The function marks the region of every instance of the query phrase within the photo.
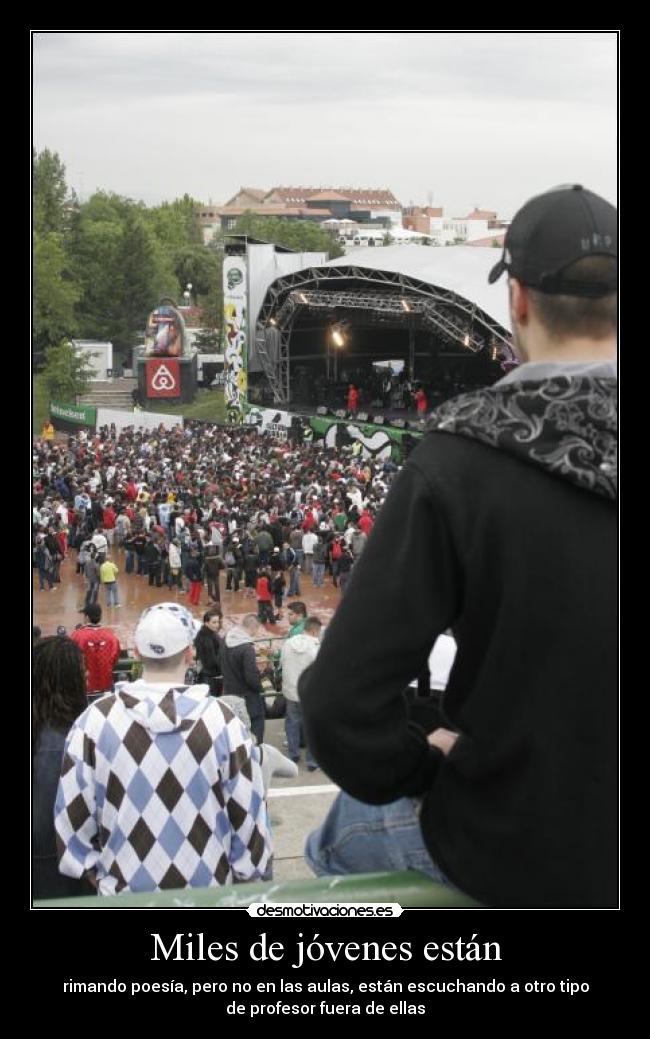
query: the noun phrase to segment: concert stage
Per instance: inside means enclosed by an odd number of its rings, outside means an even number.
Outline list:
[[[507,298],[501,288],[488,285],[487,275],[494,262],[494,251],[486,248],[402,246],[359,250],[318,267],[307,268],[277,279],[269,286],[258,315],[248,357],[248,403],[286,408],[308,414],[320,406],[335,412],[346,408],[348,386],[352,382],[360,392],[359,411],[367,416],[381,415],[385,421],[414,418],[412,392],[418,384],[425,388],[429,409],[463,390],[494,383],[513,359],[508,327]]]

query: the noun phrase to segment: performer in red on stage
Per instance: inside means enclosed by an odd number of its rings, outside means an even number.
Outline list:
[[[356,414],[359,402],[359,394],[358,390],[354,384],[350,384],[348,389],[347,402],[347,408],[351,413]]]
[[[420,385],[413,395],[413,400],[416,406],[418,418],[424,420],[428,407],[428,401],[424,389]]]

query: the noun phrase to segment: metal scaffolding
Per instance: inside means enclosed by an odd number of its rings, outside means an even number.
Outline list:
[[[289,344],[296,315],[299,311],[336,314],[341,311],[362,311],[377,324],[386,323],[412,330],[417,327],[435,330],[448,340],[462,345],[473,352],[502,343],[509,349],[509,332],[472,302],[454,292],[396,273],[353,266],[305,268],[279,279],[269,287],[260,311],[256,327],[255,344],[263,370],[272,389],[274,402],[288,405],[291,398],[289,380]],[[348,285],[353,281],[363,283],[363,287],[353,291]],[[336,282],[347,282],[346,286],[336,289]]]

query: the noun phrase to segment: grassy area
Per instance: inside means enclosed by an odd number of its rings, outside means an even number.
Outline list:
[[[182,416],[189,419],[200,419],[217,422],[225,422],[225,406],[223,390],[218,388],[213,390],[198,390],[195,400],[190,404],[173,404],[159,400],[149,402],[149,406],[146,410],[155,412]]]
[[[33,377],[32,397],[33,419],[33,434],[36,435],[40,434],[42,428],[49,415],[49,395],[42,375],[38,374]]]

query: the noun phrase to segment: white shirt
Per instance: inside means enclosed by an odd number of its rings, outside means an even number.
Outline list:
[[[296,703],[299,699],[297,688],[298,680],[303,671],[316,659],[320,644],[318,639],[305,633],[301,633],[286,639],[281,652],[282,674],[282,692],[286,699]]]
[[[92,538],[92,543],[96,548],[98,554],[107,552],[108,545],[106,537],[103,534],[95,533]]]
[[[313,554],[314,547],[318,540],[317,535],[311,532],[308,532],[303,535],[302,543],[304,554]]]

